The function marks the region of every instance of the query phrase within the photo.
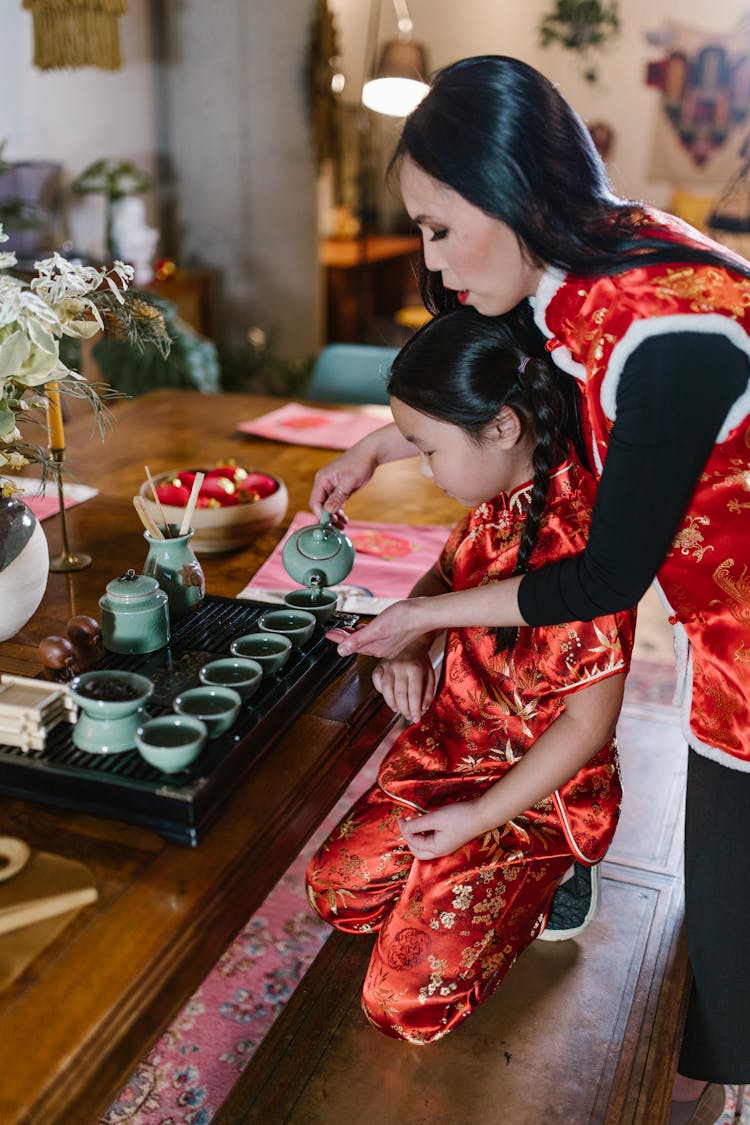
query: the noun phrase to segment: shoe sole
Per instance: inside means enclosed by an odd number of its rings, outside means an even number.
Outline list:
[[[587,912],[583,920],[578,926],[567,929],[542,930],[535,940],[552,942],[569,940],[576,937],[586,929],[597,913],[600,899],[600,892],[601,874],[598,866],[592,869],[591,881],[592,885],[591,901]]]

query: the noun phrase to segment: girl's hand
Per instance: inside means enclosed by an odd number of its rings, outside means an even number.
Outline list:
[[[309,502],[310,509],[319,520],[324,508],[329,512],[335,526],[344,527],[348,519],[343,511],[343,505],[350,495],[369,481],[379,464],[417,455],[415,446],[401,435],[394,423],[390,423],[363,438],[347,451],[319,470],[315,476]]]
[[[421,860],[429,860],[451,854],[487,829],[479,823],[474,802],[466,801],[448,805],[436,810],[399,821],[399,827],[410,850],[415,857]]]
[[[324,509],[330,513],[332,524],[339,528],[345,527],[348,520],[342,506],[352,493],[365,484],[371,477],[378,464],[360,443],[326,465],[316,473],[309,501],[310,509],[319,521]]]
[[[353,653],[360,653],[388,660],[397,659],[403,651],[435,631],[436,625],[428,622],[429,604],[435,599],[427,598],[409,598],[386,608],[370,622],[350,632],[335,629],[329,631],[328,638],[338,645],[338,653],[343,656]]]
[[[436,682],[434,671],[429,655],[429,643],[421,642],[403,649],[396,658],[380,662],[373,671],[372,678],[373,684],[382,695],[387,705],[395,712],[399,712],[410,722],[418,722],[434,698]]]

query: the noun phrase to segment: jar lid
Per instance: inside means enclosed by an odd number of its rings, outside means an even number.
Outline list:
[[[108,583],[106,589],[107,593],[111,598],[127,603],[139,601],[152,595],[159,587],[158,581],[151,576],[138,574],[131,568],[124,574]]]

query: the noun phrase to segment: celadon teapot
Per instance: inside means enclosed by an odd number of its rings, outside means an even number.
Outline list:
[[[354,564],[356,551],[348,535],[332,526],[330,513],[323,511],[320,524],[303,527],[289,537],[282,550],[282,562],[287,572],[295,581],[314,590],[340,583],[348,576]]]

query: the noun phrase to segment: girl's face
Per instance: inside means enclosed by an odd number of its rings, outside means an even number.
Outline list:
[[[403,160],[400,174],[402,195],[407,211],[419,228],[422,235],[426,267],[431,271],[441,273],[444,288],[456,291],[462,304],[469,304],[485,315],[500,315],[512,309],[523,299],[535,294],[544,268],[532,262],[511,228],[472,204],[448,186],[432,177],[407,156]]]
[[[421,475],[432,479],[437,487],[466,507],[474,507],[502,492],[509,493],[533,478],[532,442],[523,434],[518,416],[510,408],[503,408],[498,418],[488,425],[481,444],[474,441],[458,426],[435,419],[414,409],[395,396],[391,396],[391,410],[398,429],[416,448],[419,454]]]

